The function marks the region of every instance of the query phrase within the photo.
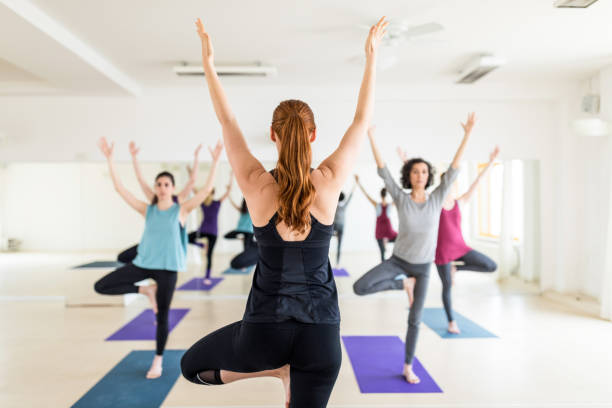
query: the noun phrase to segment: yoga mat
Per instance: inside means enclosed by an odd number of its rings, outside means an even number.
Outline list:
[[[162,377],[150,380],[144,378],[149,368],[155,352],[153,351],[138,350],[132,351],[125,357],[71,407],[74,408],[115,408],[119,407],[142,408],[160,407],[180,375],[180,360],[185,350],[164,350]]]
[[[332,268],[334,277],[348,277],[350,276],[346,269],[344,268],[336,269],[338,268]]]
[[[445,312],[443,308],[426,308],[423,310],[422,321],[442,338],[448,339],[471,338],[496,338],[497,336],[483,328],[474,322],[453,310],[454,318],[458,325],[461,332],[460,334],[452,334],[447,331],[448,321]]]
[[[108,341],[139,340],[156,340],[156,328],[155,315],[151,309],[146,309],[141,313],[105,340]],[[169,314],[169,332],[171,332],[187,313],[190,309],[170,309]]]
[[[402,375],[404,362],[405,352],[404,342],[397,336],[342,336],[343,341],[359,386],[361,393],[442,393],[441,389],[417,359],[413,358],[413,369],[422,382],[418,384],[409,384]]]
[[[222,272],[222,274],[227,275],[247,275],[251,273],[254,269],[254,265],[243,269],[239,269],[229,268]]]
[[[84,264],[73,267],[72,269],[97,268],[118,268],[123,266],[124,264],[120,262],[114,261],[95,261],[88,263]]]
[[[210,278],[211,282],[210,284],[204,284],[204,278],[199,277],[192,279],[180,286],[177,290],[184,291],[208,291],[212,289],[219,283],[224,279],[222,278]]]

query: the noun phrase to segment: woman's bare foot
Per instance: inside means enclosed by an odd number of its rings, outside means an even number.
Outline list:
[[[454,321],[449,322],[449,323],[447,331],[450,333],[455,334],[460,334],[460,330],[456,322]]]
[[[454,285],[455,281],[455,274],[457,270],[456,266],[451,264],[451,285]]]
[[[205,279],[203,280],[205,285],[210,285],[212,284],[212,280],[207,278],[203,278]]]
[[[286,398],[285,407],[288,408],[290,404],[290,365],[286,365],[278,369],[278,375],[282,382],[285,390]]]
[[[152,364],[149,370],[146,375],[147,380],[148,379],[155,379],[161,377],[162,373],[162,356],[156,355],[153,360]]]
[[[413,372],[411,364],[405,364],[404,366],[404,370],[403,374],[407,382],[411,383],[412,384],[416,384],[420,383],[420,378]]]
[[[416,278],[412,277],[408,277],[403,280],[403,286],[408,296],[409,300],[409,307],[411,307],[413,303],[414,299],[414,287],[416,282]]]
[[[139,289],[139,293],[145,295],[149,300],[151,304],[154,314],[158,314],[158,309],[157,305],[156,298],[157,285],[155,283],[154,285],[144,286],[140,286]]]

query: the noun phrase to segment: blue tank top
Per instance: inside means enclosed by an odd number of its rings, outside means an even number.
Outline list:
[[[137,250],[137,255],[133,262],[133,264],[141,268],[150,269],[176,271],[182,271],[186,269],[187,238],[186,230],[180,223],[179,218],[180,206],[175,203],[168,209],[162,211],[154,204],[148,206],[145,221],[145,229]]]
[[[254,231],[252,221],[248,212],[244,213],[241,213],[236,230],[242,232],[253,233]]]
[[[305,323],[313,323],[336,324],[340,322],[340,316],[337,298],[337,291],[328,255],[330,243],[333,232],[333,225],[321,225],[311,214],[311,231],[304,241],[283,241],[276,228],[277,213],[275,214],[265,227],[254,227],[254,234],[258,244],[258,260],[243,320],[247,322],[260,323],[293,320]]]

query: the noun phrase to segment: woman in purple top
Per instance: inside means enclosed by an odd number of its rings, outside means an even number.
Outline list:
[[[190,242],[196,242],[197,239],[203,237],[207,238],[207,261],[206,274],[204,280],[205,284],[210,284],[211,282],[210,278],[212,266],[212,257],[218,234],[218,214],[221,203],[229,196],[231,189],[231,176],[230,178],[230,182],[227,186],[226,192],[217,200],[214,199],[215,188],[214,188],[201,205],[202,213],[203,216],[201,224],[197,231],[191,232],[188,236]],[[193,191],[197,192],[196,187]]]
[[[450,194],[446,196],[440,218],[435,262],[442,284],[442,298],[448,321],[448,333],[459,334],[460,330],[453,316],[451,301],[451,289],[455,270],[468,270],[482,272],[494,272],[497,268],[496,263],[485,255],[467,246],[463,238],[461,228],[461,216],[460,205],[466,204],[472,196],[482,178],[492,165],[499,152],[497,146],[490,155],[490,159],[487,165],[479,174],[466,193],[456,199]],[[456,267],[450,263],[456,261],[463,262]]]
[[[140,150],[132,140],[129,144],[129,148],[135,173],[139,184],[148,202],[153,202],[155,195],[154,191],[145,179],[141,171],[137,156]],[[172,199],[174,203],[181,204],[186,201],[194,186],[197,172],[192,170],[188,172],[190,175],[187,183],[178,195],[173,195]],[[118,261],[127,264],[131,262],[136,258],[137,254],[138,245],[134,245],[120,253],[117,258]],[[198,157],[202,145],[200,144],[194,152],[193,169],[197,169],[199,160]],[[194,243],[196,242],[190,239],[189,243]]]

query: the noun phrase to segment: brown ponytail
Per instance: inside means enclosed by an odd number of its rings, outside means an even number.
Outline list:
[[[280,103],[274,111],[271,127],[280,141],[279,157],[275,173],[277,182],[279,186],[279,197],[278,222],[284,221],[287,226],[292,230],[303,233],[310,224],[310,216],[309,209],[315,197],[315,190],[310,178],[311,160],[311,154],[310,135],[316,128],[312,111],[306,103],[298,100],[287,100]]]

